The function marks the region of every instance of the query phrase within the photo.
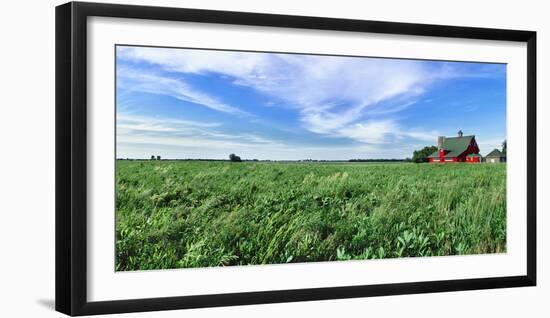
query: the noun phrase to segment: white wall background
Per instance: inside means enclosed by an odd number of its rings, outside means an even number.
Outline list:
[[[1,7],[0,16],[0,136],[0,317],[60,317],[64,315],[54,312],[54,133],[54,7],[63,1],[28,0],[7,2]],[[188,317],[209,317],[214,316],[235,317],[353,316],[462,317],[543,317],[550,314],[550,280],[548,266],[550,235],[543,230],[550,227],[550,219],[545,213],[550,204],[548,168],[539,163],[550,155],[545,139],[550,138],[550,125],[544,125],[550,118],[550,113],[546,107],[550,102],[550,92],[544,88],[550,86],[550,22],[545,1],[492,1],[466,0],[449,2],[436,0],[362,1],[343,0],[326,2],[318,1],[275,0],[265,1],[243,0],[196,0],[122,1],[110,0],[119,3],[148,4],[196,8],[288,14],[485,27],[536,30],[538,34],[538,233],[538,287],[354,299],[235,307],[119,315],[115,317],[178,317],[184,314]]]

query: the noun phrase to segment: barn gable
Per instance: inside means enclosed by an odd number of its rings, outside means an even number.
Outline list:
[[[477,145],[474,134],[469,136],[455,137],[445,137],[443,147],[445,154],[445,158],[457,157],[464,153],[472,143],[472,140],[476,147]],[[439,158],[439,150],[431,154],[428,158]]]

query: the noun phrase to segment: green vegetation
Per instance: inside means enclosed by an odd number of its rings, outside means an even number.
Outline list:
[[[412,159],[413,162],[417,163],[421,163],[428,162],[428,157],[433,153],[439,149],[435,146],[426,146],[420,150],[414,151]]]
[[[506,252],[506,231],[505,164],[485,165],[454,164],[440,165],[398,163],[388,164],[344,163],[283,163],[168,161],[116,161],[116,269],[120,271],[135,270],[319,261]]]

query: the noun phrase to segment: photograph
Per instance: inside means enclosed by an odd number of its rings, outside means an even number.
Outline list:
[[[389,56],[352,56],[321,54],[313,52],[268,52],[189,47],[165,47],[118,44],[114,47],[115,73],[115,272],[235,266],[263,266],[304,262],[363,261],[417,257],[453,257],[507,252],[507,67],[506,63],[396,58]]]

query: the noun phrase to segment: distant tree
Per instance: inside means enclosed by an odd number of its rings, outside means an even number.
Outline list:
[[[401,159],[389,158],[391,159],[385,158],[377,158],[379,159],[373,158],[375,159],[349,159],[348,162],[409,162],[412,160],[409,158]],[[334,160],[337,161],[339,160]]]
[[[156,160],[161,160],[161,156],[159,155],[157,155],[156,158]]]
[[[412,161],[416,163],[428,162],[428,156],[439,149],[435,146],[428,146],[418,150],[414,151],[413,154]]]
[[[507,143],[506,139],[505,139],[502,144],[502,152],[505,156],[506,155],[507,149]]]
[[[150,160],[155,160],[155,156],[153,155],[152,155]]]
[[[235,162],[240,162],[242,161],[240,157],[234,154],[230,154],[229,157],[230,161]]]

